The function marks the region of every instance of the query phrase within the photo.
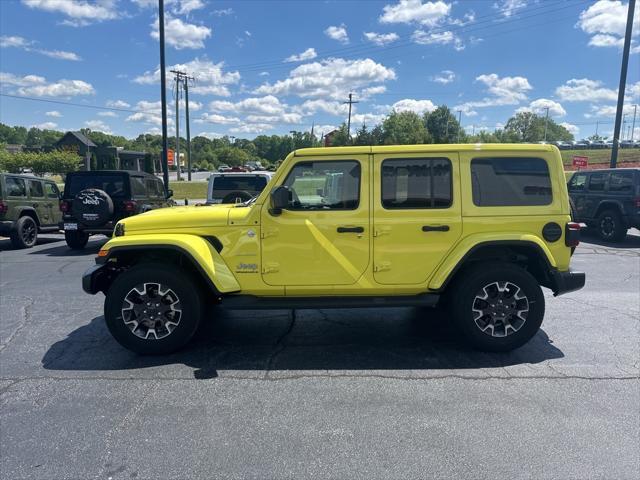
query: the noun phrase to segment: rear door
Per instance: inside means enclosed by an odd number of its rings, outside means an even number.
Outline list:
[[[45,197],[43,183],[41,180],[27,179],[28,188],[30,200],[30,203],[37,213],[41,225],[49,225],[52,223],[51,216],[51,210],[47,205],[48,203]]]
[[[605,171],[599,172],[590,172],[587,184],[587,194],[585,197],[585,216],[591,219],[595,218],[599,204],[607,197],[606,191],[606,187],[608,180],[609,172]]]
[[[46,201],[46,207],[49,212],[49,218],[50,224],[58,224],[62,220],[62,216],[61,212],[59,208],[59,204],[60,194],[56,184],[53,182],[45,181],[44,186]]]
[[[459,159],[457,153],[414,154],[374,154],[373,181],[373,239],[374,279],[381,284],[424,284],[461,235],[462,227],[459,189]]]
[[[577,216],[576,220],[581,221],[587,217],[586,204],[586,187],[588,175],[586,173],[576,172],[571,178],[568,185],[568,189],[570,197],[573,202],[575,210]]]

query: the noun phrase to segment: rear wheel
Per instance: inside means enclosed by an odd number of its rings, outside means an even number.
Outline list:
[[[623,222],[622,218],[618,212],[614,210],[605,210],[598,216],[596,224],[596,231],[600,239],[604,241],[616,242],[621,241],[626,237],[627,229]]]
[[[107,293],[105,301],[105,318],[108,329],[117,341],[126,348],[137,353],[146,355],[167,354],[179,349],[189,342],[196,331],[200,322],[202,313],[202,303],[200,291],[192,278],[177,269],[165,266],[141,265],[125,272],[118,276]]]
[[[480,350],[499,352],[509,351],[521,346],[530,340],[538,331],[543,320],[545,305],[543,293],[535,278],[522,268],[511,264],[481,264],[466,270],[458,281],[453,285],[455,301],[450,304],[455,323],[470,345]]]
[[[89,238],[89,234],[85,232],[75,230],[77,231],[65,231],[65,239],[67,244],[70,248],[75,250],[79,250],[83,249],[86,245]]]
[[[31,248],[36,244],[37,240],[38,228],[37,224],[33,218],[28,216],[24,216],[19,218],[16,223],[14,231],[10,234],[11,242],[15,248]]]

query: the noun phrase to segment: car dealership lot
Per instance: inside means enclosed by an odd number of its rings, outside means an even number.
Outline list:
[[[80,277],[104,240],[91,240],[85,252],[70,252],[60,235],[46,235],[33,250],[12,250],[7,239],[0,239],[0,478],[81,478],[306,477],[613,478],[639,477],[640,395],[640,236],[636,230],[618,247],[583,242],[575,254],[572,267],[588,272],[585,289],[549,301],[542,329],[530,343],[510,354],[477,353],[460,345],[443,312],[412,309],[388,309],[237,312],[219,312],[187,349],[167,357],[140,357],[121,348],[109,334],[102,319],[103,295],[88,296],[80,289]]]

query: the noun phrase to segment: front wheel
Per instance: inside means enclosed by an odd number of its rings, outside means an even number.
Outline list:
[[[65,231],[65,239],[67,244],[71,249],[76,250],[83,250],[87,243],[89,238],[89,234],[83,231],[75,230],[70,231]]]
[[[197,330],[201,318],[202,302],[200,291],[190,276],[175,268],[152,265],[141,265],[128,270],[116,278],[107,293],[104,308],[107,327],[116,340],[124,347],[139,354],[151,355],[168,354],[186,345]]]
[[[539,331],[544,315],[545,305],[543,293],[535,278],[522,268],[511,264],[482,264],[471,268],[462,273],[460,280],[453,285],[454,289],[451,293],[455,300],[450,306],[456,325],[471,346],[484,351],[503,352],[512,350],[521,346],[527,342]]]

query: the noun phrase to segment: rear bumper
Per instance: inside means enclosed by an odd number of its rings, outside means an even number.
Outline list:
[[[584,287],[586,278],[585,272],[577,272],[569,270],[569,271],[562,272],[556,271],[552,272],[554,283],[555,284],[553,290],[555,296],[561,295],[567,293],[578,290]]]
[[[7,236],[11,234],[11,233],[14,229],[14,222],[12,221],[0,221],[0,235]]]
[[[93,227],[87,226],[75,220],[65,220],[65,221],[58,223],[59,229],[64,231],[64,223],[77,223],[77,230],[71,230],[74,231],[79,231],[84,232],[90,234],[104,234],[108,235],[112,234],[115,226],[117,222],[111,221],[107,223],[100,226]]]

